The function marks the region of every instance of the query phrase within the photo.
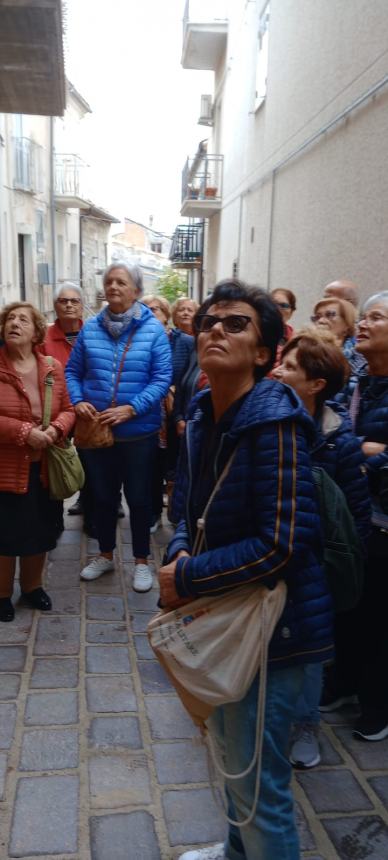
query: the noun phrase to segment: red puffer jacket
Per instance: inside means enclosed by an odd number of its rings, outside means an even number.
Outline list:
[[[66,365],[72,350],[72,346],[66,339],[65,333],[61,329],[58,318],[53,324],[48,327],[44,343],[39,347],[39,351],[46,356],[52,356],[58,360],[64,369]],[[80,330],[82,326],[82,322],[80,319]]]
[[[16,372],[8,356],[7,349],[3,345],[0,349],[0,490],[22,494],[27,492],[30,462],[32,451],[26,440],[35,423],[32,418],[31,404],[21,378]],[[52,423],[58,430],[62,437],[66,437],[74,425],[75,419],[74,411],[68,396],[63,370],[59,362],[55,360],[51,369],[45,357],[36,348],[35,353],[38,365],[39,386],[42,406],[44,401],[45,379],[48,373],[52,371],[54,379],[52,399]],[[43,484],[47,487],[47,473],[46,458],[43,450],[41,474]]]

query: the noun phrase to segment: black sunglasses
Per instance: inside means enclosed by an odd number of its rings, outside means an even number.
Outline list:
[[[233,334],[240,333],[246,329],[249,323],[252,323],[257,330],[258,330],[257,326],[254,320],[248,315],[232,314],[225,317],[221,317],[217,315],[209,314],[200,314],[195,317],[194,322],[195,331],[198,333],[209,332],[219,321],[222,325],[224,332]]]

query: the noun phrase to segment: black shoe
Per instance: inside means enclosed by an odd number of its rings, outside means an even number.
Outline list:
[[[83,515],[83,506],[82,501],[80,496],[79,496],[75,503],[69,508],[67,513],[71,516],[82,515]]]
[[[10,622],[14,620],[15,612],[14,608],[10,599],[8,598],[0,598],[0,622]]]
[[[125,517],[125,512],[121,503],[120,503],[117,510],[117,516],[119,519]]]
[[[27,593],[22,592],[22,596],[24,600],[30,607],[43,611],[49,611],[52,607],[52,603],[50,598],[43,588],[39,587]]]
[[[323,713],[329,713],[345,706],[354,705],[358,704],[358,699],[357,694],[333,692],[324,688],[319,706],[319,710]]]
[[[356,721],[353,732],[356,738],[360,740],[371,741],[379,741],[388,737],[388,719],[387,715],[375,714],[366,715],[362,716]]]

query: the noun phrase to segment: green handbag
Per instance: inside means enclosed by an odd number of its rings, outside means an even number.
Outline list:
[[[50,497],[56,500],[63,500],[69,498],[84,486],[85,478],[84,471],[76,449],[69,439],[66,439],[63,446],[51,445],[46,449],[48,469],[48,478]],[[51,418],[52,388],[55,380],[50,372],[45,379],[45,393],[42,426],[44,430],[49,426]],[[48,362],[52,365],[52,356],[47,356]]]

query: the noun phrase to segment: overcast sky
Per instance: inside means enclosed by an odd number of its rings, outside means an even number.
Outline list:
[[[179,220],[181,171],[187,155],[193,155],[199,141],[208,136],[206,127],[198,126],[201,93],[212,93],[212,72],[185,70],[181,67],[183,0],[66,0],[66,30],[65,43],[67,76],[91,106],[94,113],[83,120],[83,154],[92,166],[93,202],[108,209],[119,218],[127,217],[147,223],[150,215],[154,215],[154,228],[171,233]]]

